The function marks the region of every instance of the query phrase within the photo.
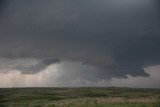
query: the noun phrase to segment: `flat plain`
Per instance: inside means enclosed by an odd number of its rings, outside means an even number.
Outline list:
[[[73,88],[69,88],[65,87],[67,88],[1,88],[0,91],[0,107],[160,107],[160,89],[156,89],[134,88],[123,88],[109,87],[107,88],[103,87],[99,88],[95,87],[89,87]]]

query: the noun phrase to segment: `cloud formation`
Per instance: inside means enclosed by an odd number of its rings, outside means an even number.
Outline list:
[[[14,69],[16,69],[20,71],[22,72],[20,73],[27,74],[33,74],[41,71],[45,69],[49,66],[53,64],[61,63],[60,62],[60,60],[58,59],[46,59],[48,60],[44,60],[34,65],[32,65],[28,67],[26,67],[19,65]]]
[[[110,79],[114,77],[121,78],[127,78],[127,74],[135,77],[140,76],[148,77],[150,75],[144,71],[144,67],[155,65],[160,63],[160,49],[160,16],[159,12],[160,8],[160,3],[156,0],[140,0],[142,1],[134,0],[120,0],[122,1],[114,0],[100,0],[102,1],[92,0],[87,1],[85,0],[78,1],[70,0],[69,1],[63,0],[62,1],[56,0],[53,1],[49,0],[46,1],[42,0],[26,0],[28,1],[14,0],[11,1],[7,0],[3,2],[2,10],[0,13],[0,57],[12,60],[19,59],[33,58],[41,61],[40,63],[34,64],[28,67],[22,66],[15,68],[19,70],[23,73],[38,73],[53,63],[45,64],[44,60],[57,58],[61,60],[61,61],[80,62],[86,66],[91,66],[98,70],[94,74],[94,78],[88,76],[83,78],[91,80],[104,79]],[[84,72],[78,70],[80,75],[77,76],[83,76]],[[75,72],[70,71],[69,73],[74,76]],[[85,71],[89,73],[91,71]]]
[[[3,87],[54,87],[73,87],[92,86],[104,87],[108,86],[111,87],[115,86],[124,87],[132,87],[151,88],[160,88],[159,81],[160,81],[159,74],[160,74],[159,69],[160,66],[156,66],[148,68],[144,68],[146,69],[144,70],[150,74],[150,77],[134,77],[128,76],[128,78],[127,79],[119,78],[114,78],[107,80],[106,79],[108,75],[104,75],[105,76],[106,76],[104,79],[100,79],[100,77],[101,75],[96,75],[100,71],[96,71],[93,67],[90,67],[83,65],[79,62],[80,63],[70,62],[63,62],[59,64],[54,64],[48,67],[44,70],[40,72],[38,72],[34,74],[23,74],[19,71],[17,70],[13,70],[10,72],[6,74],[0,74],[0,86]],[[95,81],[94,77],[95,79],[99,78],[98,80]]]

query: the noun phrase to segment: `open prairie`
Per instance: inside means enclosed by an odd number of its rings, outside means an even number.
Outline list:
[[[150,89],[122,88],[117,88],[113,87],[109,88],[97,88],[91,87],[93,88],[1,88],[0,91],[0,107],[160,107],[160,89]]]

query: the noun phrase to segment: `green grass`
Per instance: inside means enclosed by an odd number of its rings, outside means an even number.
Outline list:
[[[125,88],[117,88],[111,87],[113,88],[8,88],[0,89],[0,107],[160,107],[160,89],[145,89]]]

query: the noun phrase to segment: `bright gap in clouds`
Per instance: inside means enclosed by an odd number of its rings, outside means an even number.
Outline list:
[[[114,86],[121,87],[131,87],[150,88],[160,88],[160,83],[158,83],[160,80],[159,76],[160,74],[160,66],[156,66],[145,68],[145,71],[149,73],[150,75],[150,77],[134,77],[128,76],[128,78],[127,79],[119,78],[114,78],[106,80],[102,79],[97,79],[96,81],[92,81],[92,76],[93,78],[97,76],[96,72],[94,72],[94,68],[92,67],[88,67],[84,65],[79,62],[74,63],[72,62],[63,62],[60,64],[54,64],[49,66],[44,70],[35,74],[21,74],[21,72],[17,70],[10,71],[9,73],[1,73],[0,76],[0,87],[76,87],[87,86],[110,87]],[[86,80],[86,78],[91,78],[90,80]],[[92,70],[94,74],[92,74]],[[81,69],[76,69],[79,68]],[[87,69],[87,73],[86,71]]]
[[[59,74],[57,71],[57,65],[52,65],[50,66],[43,71],[41,72],[39,72],[35,74],[22,74],[20,71],[16,70],[10,71],[10,72],[5,74],[3,73],[0,74],[0,87],[47,87],[51,85],[50,83],[50,82],[53,83],[52,86],[54,86],[54,83],[55,79],[57,79]],[[52,76],[51,81],[50,80],[50,76]]]

